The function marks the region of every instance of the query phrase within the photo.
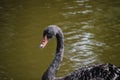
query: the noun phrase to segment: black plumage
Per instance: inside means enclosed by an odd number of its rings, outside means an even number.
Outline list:
[[[43,35],[43,39],[41,44],[40,47],[43,48],[45,47],[49,39],[50,39],[54,36],[56,36],[57,41],[57,45],[56,49],[55,56],[52,62],[48,68],[44,73],[42,77],[42,80],[120,80],[120,68],[117,67],[111,64],[99,64],[87,66],[81,67],[70,73],[64,77],[58,77],[60,78],[55,77],[55,75],[59,69],[60,64],[61,64],[64,52],[64,38],[63,33],[61,29],[55,25],[51,25],[49,26],[44,30]]]

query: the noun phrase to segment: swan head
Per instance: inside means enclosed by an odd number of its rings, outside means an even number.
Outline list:
[[[43,37],[42,41],[40,45],[40,48],[44,48],[50,39],[54,36],[56,36],[56,35],[61,29],[55,25],[51,25],[46,28],[45,29],[43,32]]]

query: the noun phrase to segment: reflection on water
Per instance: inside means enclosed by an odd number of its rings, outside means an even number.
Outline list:
[[[40,80],[41,77],[43,73],[50,63],[54,54],[55,46],[56,44],[54,39],[49,42],[48,46],[44,49],[39,49],[40,38],[42,37],[42,32],[45,27],[51,24],[55,24],[61,27],[64,33],[65,39],[65,52],[63,61],[60,69],[57,75],[60,76],[64,75],[77,68],[81,66],[93,64],[98,63],[111,63],[116,65],[120,65],[119,61],[120,53],[119,55],[120,49],[120,14],[120,4],[119,6],[120,1],[119,0],[113,1],[115,0],[103,0],[105,1],[97,0],[72,0],[68,1],[64,0],[56,0],[48,1],[41,0],[17,1],[13,0],[7,1],[9,0],[2,0],[4,1],[0,1],[0,9],[1,13],[0,20],[0,28],[1,26],[0,33],[0,45],[1,43],[0,50],[0,66],[4,66],[5,67],[0,67],[0,80]]]

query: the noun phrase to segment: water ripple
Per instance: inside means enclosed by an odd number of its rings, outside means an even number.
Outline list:
[[[66,32],[66,36],[68,36],[64,39],[67,41],[68,41],[69,45],[66,47],[68,47],[68,51],[67,51],[69,55],[65,56],[70,59],[71,63],[72,61],[74,65],[72,67],[80,66],[81,65],[85,65],[92,64],[100,61],[98,59],[98,54],[96,54],[96,52],[94,50],[100,47],[106,46],[106,44],[102,42],[100,42],[96,40],[95,39],[95,35],[93,33],[87,32],[83,30],[79,31],[79,29],[76,30],[72,32]]]
[[[15,80],[9,75],[11,74],[7,71],[6,70],[3,66],[0,66],[0,80]]]

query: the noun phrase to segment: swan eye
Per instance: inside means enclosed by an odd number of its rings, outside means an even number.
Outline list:
[[[43,34],[44,37],[46,35],[48,39],[51,39],[53,37],[54,33],[54,31],[49,29],[49,28],[45,30]]]
[[[52,32],[48,31],[47,36],[48,39],[52,38],[53,34]]]
[[[49,39],[53,37],[52,36],[51,34],[47,34],[47,38]]]

